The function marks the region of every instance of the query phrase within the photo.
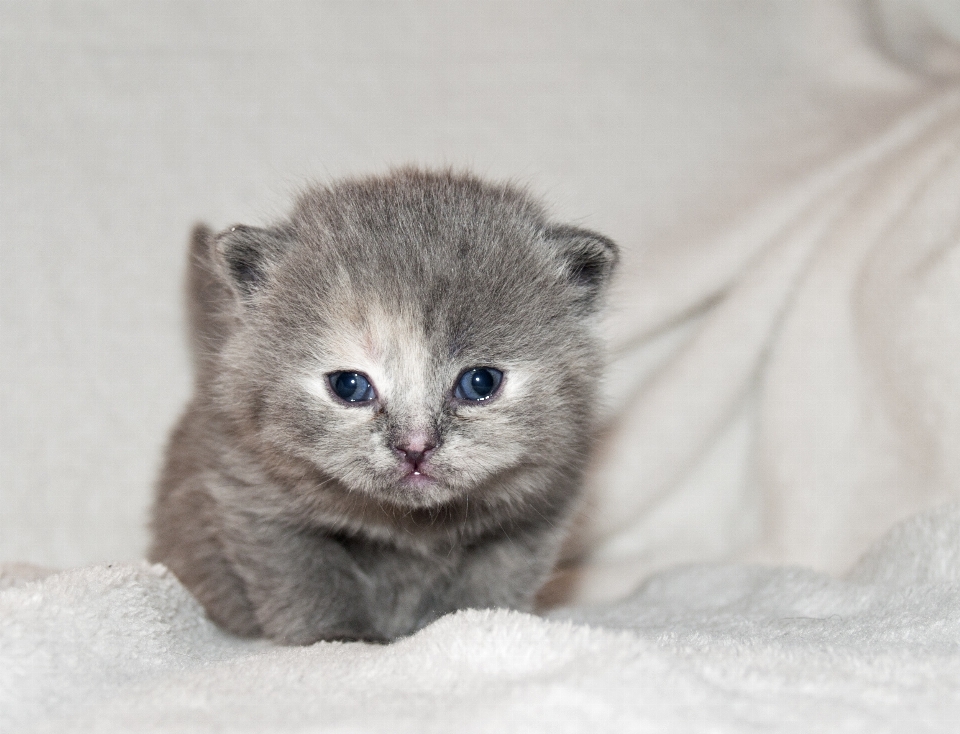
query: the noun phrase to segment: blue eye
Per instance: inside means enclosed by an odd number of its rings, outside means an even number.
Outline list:
[[[372,385],[368,378],[361,373],[344,371],[331,373],[328,376],[329,382],[334,393],[345,401],[353,403],[369,402],[375,398],[375,393]]]
[[[454,392],[455,396],[460,399],[475,401],[480,401],[488,399],[496,393],[502,381],[503,373],[496,369],[489,367],[476,367],[465,371],[459,379]]]

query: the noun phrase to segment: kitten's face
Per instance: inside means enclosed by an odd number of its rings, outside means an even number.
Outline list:
[[[306,456],[347,487],[405,505],[420,506],[440,504],[486,484],[492,478],[544,453],[533,436],[539,404],[555,389],[536,385],[538,366],[532,356],[496,349],[494,345],[450,355],[450,332],[429,333],[417,319],[377,306],[353,304],[357,317],[342,332],[318,335],[316,352],[302,363],[291,390],[302,390],[303,408],[297,422]]]
[[[585,261],[580,244],[572,266],[565,245],[551,241],[537,211],[520,196],[506,209],[500,193],[445,182],[420,182],[423,190],[354,191],[336,208],[336,191],[305,198],[276,260],[248,278],[256,286],[242,294],[242,325],[229,347],[234,399],[255,405],[260,438],[279,451],[311,462],[333,481],[328,491],[347,491],[405,507],[432,507],[462,498],[523,500],[520,494],[566,473],[578,474],[584,457],[599,371],[590,329],[591,268],[612,266],[613,250],[589,250],[607,259]],[[232,269],[247,277],[251,248],[242,246],[243,260]],[[345,206],[354,208],[344,222]]]

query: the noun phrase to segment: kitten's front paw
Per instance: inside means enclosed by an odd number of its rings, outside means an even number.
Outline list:
[[[288,607],[268,616],[261,612],[257,615],[260,620],[265,636],[281,645],[298,646],[307,645],[322,641],[338,641],[349,642],[358,641],[384,643],[391,641],[373,626],[363,613],[359,606],[352,609],[333,610],[328,608],[319,613],[317,609],[306,609],[296,610]]]

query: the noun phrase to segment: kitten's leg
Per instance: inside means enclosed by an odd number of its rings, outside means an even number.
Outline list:
[[[560,535],[553,530],[545,532],[521,534],[487,540],[465,550],[461,566],[449,589],[447,600],[449,610],[468,608],[494,608],[499,607],[528,611],[532,608],[533,597],[546,580],[556,560],[560,543]]]
[[[265,635],[284,644],[307,644],[320,640],[354,639],[381,640],[383,636],[375,628],[368,611],[369,582],[348,552],[337,541],[318,532],[295,528],[262,518],[232,514],[225,546],[235,571],[244,583],[257,620]]]
[[[164,563],[203,605],[209,617],[220,626],[240,636],[260,636],[262,633],[246,594],[243,582],[236,574],[224,551],[220,516],[212,499],[197,476],[189,476],[179,483],[172,481],[180,477],[165,475],[153,512],[152,522],[154,537],[148,556],[151,561]]]

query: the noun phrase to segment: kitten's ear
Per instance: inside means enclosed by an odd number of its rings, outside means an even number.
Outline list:
[[[291,238],[284,230],[251,227],[243,225],[235,225],[215,236],[213,244],[214,255],[223,276],[237,294],[244,300],[250,297],[266,282],[271,269],[280,259],[291,243]]]
[[[596,306],[619,260],[619,248],[613,241],[595,232],[571,226],[563,225],[548,228],[545,232],[546,239],[556,247],[560,255],[565,277],[571,285],[581,291],[581,301],[589,308]]]

